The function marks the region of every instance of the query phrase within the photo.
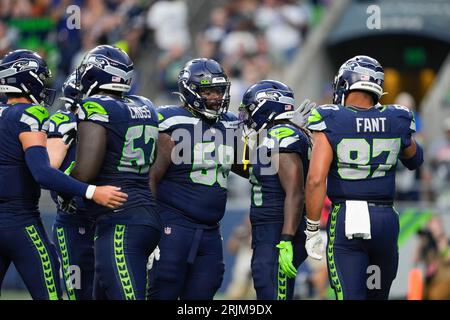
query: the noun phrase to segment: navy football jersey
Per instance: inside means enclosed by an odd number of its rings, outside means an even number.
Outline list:
[[[158,121],[157,114],[151,101],[143,97],[137,96],[128,96],[118,99],[102,95],[95,95],[83,100],[78,115],[79,121],[90,121],[103,126],[107,131],[107,146],[103,164],[95,180],[89,183],[97,185],[111,185],[121,187],[121,191],[128,193],[128,198],[124,205],[114,211],[119,212],[124,209],[142,206],[148,206],[155,207],[154,199],[149,188],[149,169],[154,161],[156,143],[158,135]],[[100,206],[91,201],[86,201],[86,208],[90,214],[97,215],[104,213],[112,213],[111,209]]]
[[[415,129],[415,123],[413,115],[407,108],[399,105],[375,106],[369,109],[362,109],[350,106],[346,107],[339,105],[325,105],[314,110],[308,120],[308,128],[313,131],[319,131],[324,132],[333,150],[334,155],[327,181],[327,193],[330,199],[334,202],[349,200],[384,201],[392,201],[395,193],[395,171],[400,152],[411,144],[411,136]]]
[[[47,135],[48,138],[61,138],[71,130],[76,130],[78,118],[77,115],[71,112],[59,110],[50,117]],[[57,205],[57,216],[56,221],[62,223],[66,223],[70,222],[75,224],[84,223],[86,219],[90,220],[91,217],[87,215],[87,211],[85,210],[84,201],[82,198],[76,197],[77,213],[72,215],[62,212],[57,201],[57,193],[54,191],[50,191],[52,199]],[[60,166],[59,170],[63,172],[75,161],[76,155],[76,144],[74,141],[70,146],[64,159]]]
[[[305,183],[309,165],[309,159],[311,148],[311,142],[309,137],[302,130],[295,126],[290,124],[280,124],[270,128],[267,132],[267,135],[258,147],[252,160],[252,165],[250,168],[250,182],[252,185],[250,218],[252,225],[256,225],[264,223],[282,223],[284,220],[284,209],[285,193],[275,169],[271,167],[270,157],[272,153],[295,153],[299,155],[302,161]]]
[[[196,223],[211,225],[217,224],[222,218],[224,214],[227,196],[227,180],[234,156],[234,148],[236,141],[236,131],[238,123],[237,117],[229,112],[219,117],[217,122],[210,124],[197,117],[183,107],[179,106],[167,106],[158,108],[160,122],[159,131],[163,133],[169,134],[175,142],[174,154],[180,155],[180,161],[172,161],[162,180],[158,184],[157,193],[157,201],[159,206],[174,210],[188,219]]]
[[[24,152],[18,135],[23,132],[38,132],[45,131],[48,126],[48,113],[47,109],[39,105],[23,103],[18,103],[11,105],[4,104],[0,105],[0,218],[0,226],[5,227],[16,226],[27,223],[32,218],[39,215],[38,206],[40,194],[40,186],[34,179],[26,164]]]

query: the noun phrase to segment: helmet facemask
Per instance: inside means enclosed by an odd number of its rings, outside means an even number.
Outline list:
[[[181,101],[185,103],[187,107],[203,116],[209,120],[213,120],[217,118],[228,111],[230,99],[229,89],[230,91],[230,83],[224,80],[224,82],[219,84],[209,84],[199,85],[192,83],[188,86],[187,81],[180,81],[184,88],[184,94],[179,93]]]

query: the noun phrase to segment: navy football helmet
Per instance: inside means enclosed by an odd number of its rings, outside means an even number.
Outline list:
[[[257,132],[263,129],[272,121],[286,119],[292,119],[294,115],[294,109],[295,103],[294,94],[291,88],[285,84],[281,82],[273,80],[261,80],[248,88],[244,94],[239,111],[240,111],[239,116],[240,119],[248,129],[252,129]]]
[[[335,77],[333,87],[334,92],[333,103],[344,105],[345,99],[349,92],[353,90],[365,91],[373,95],[374,101],[376,105],[383,94],[384,76],[384,70],[378,61],[368,56],[360,55],[347,60],[340,68],[338,73]]]
[[[33,51],[21,49],[10,52],[4,56],[0,63],[0,92],[7,94],[16,94],[26,96],[35,104],[49,105],[53,104],[55,96],[55,90],[46,87],[46,82],[51,76],[51,72],[43,58]]]
[[[83,59],[78,69],[80,89],[86,98],[91,96],[102,90],[118,92],[121,95],[129,91],[134,71],[133,63],[126,52],[119,48],[108,45],[100,45],[88,52]]]
[[[80,105],[80,101],[82,100],[82,94],[79,85],[78,77],[77,76],[78,72],[74,71],[65,81],[62,87],[62,95],[59,100],[63,100],[66,110],[75,113],[78,109]]]
[[[209,119],[215,119],[228,110],[230,99],[229,91],[230,85],[228,78],[220,64],[213,59],[199,58],[188,62],[179,74],[178,79],[179,95],[182,101],[187,107]],[[217,98],[209,99],[205,97],[204,92],[214,92]]]

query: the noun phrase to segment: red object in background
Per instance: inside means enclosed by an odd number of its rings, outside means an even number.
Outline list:
[[[321,219],[320,224],[321,228],[326,228],[328,217],[331,211],[331,206],[332,204],[329,198],[327,197],[326,197],[323,204],[321,215]]]
[[[423,280],[423,276],[422,271],[418,268],[414,268],[412,269],[411,269],[408,275],[408,285],[407,300],[422,300],[423,296],[423,287],[424,285]]]

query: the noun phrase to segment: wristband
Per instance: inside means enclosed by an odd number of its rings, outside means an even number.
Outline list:
[[[318,231],[319,228],[320,220],[315,221],[310,219],[306,218],[306,229],[313,232]]]
[[[85,198],[91,200],[93,198],[96,188],[96,186],[94,185],[89,185],[87,189],[85,194]]]
[[[288,241],[292,242],[294,238],[294,236],[292,235],[285,234],[281,234],[280,241]]]

